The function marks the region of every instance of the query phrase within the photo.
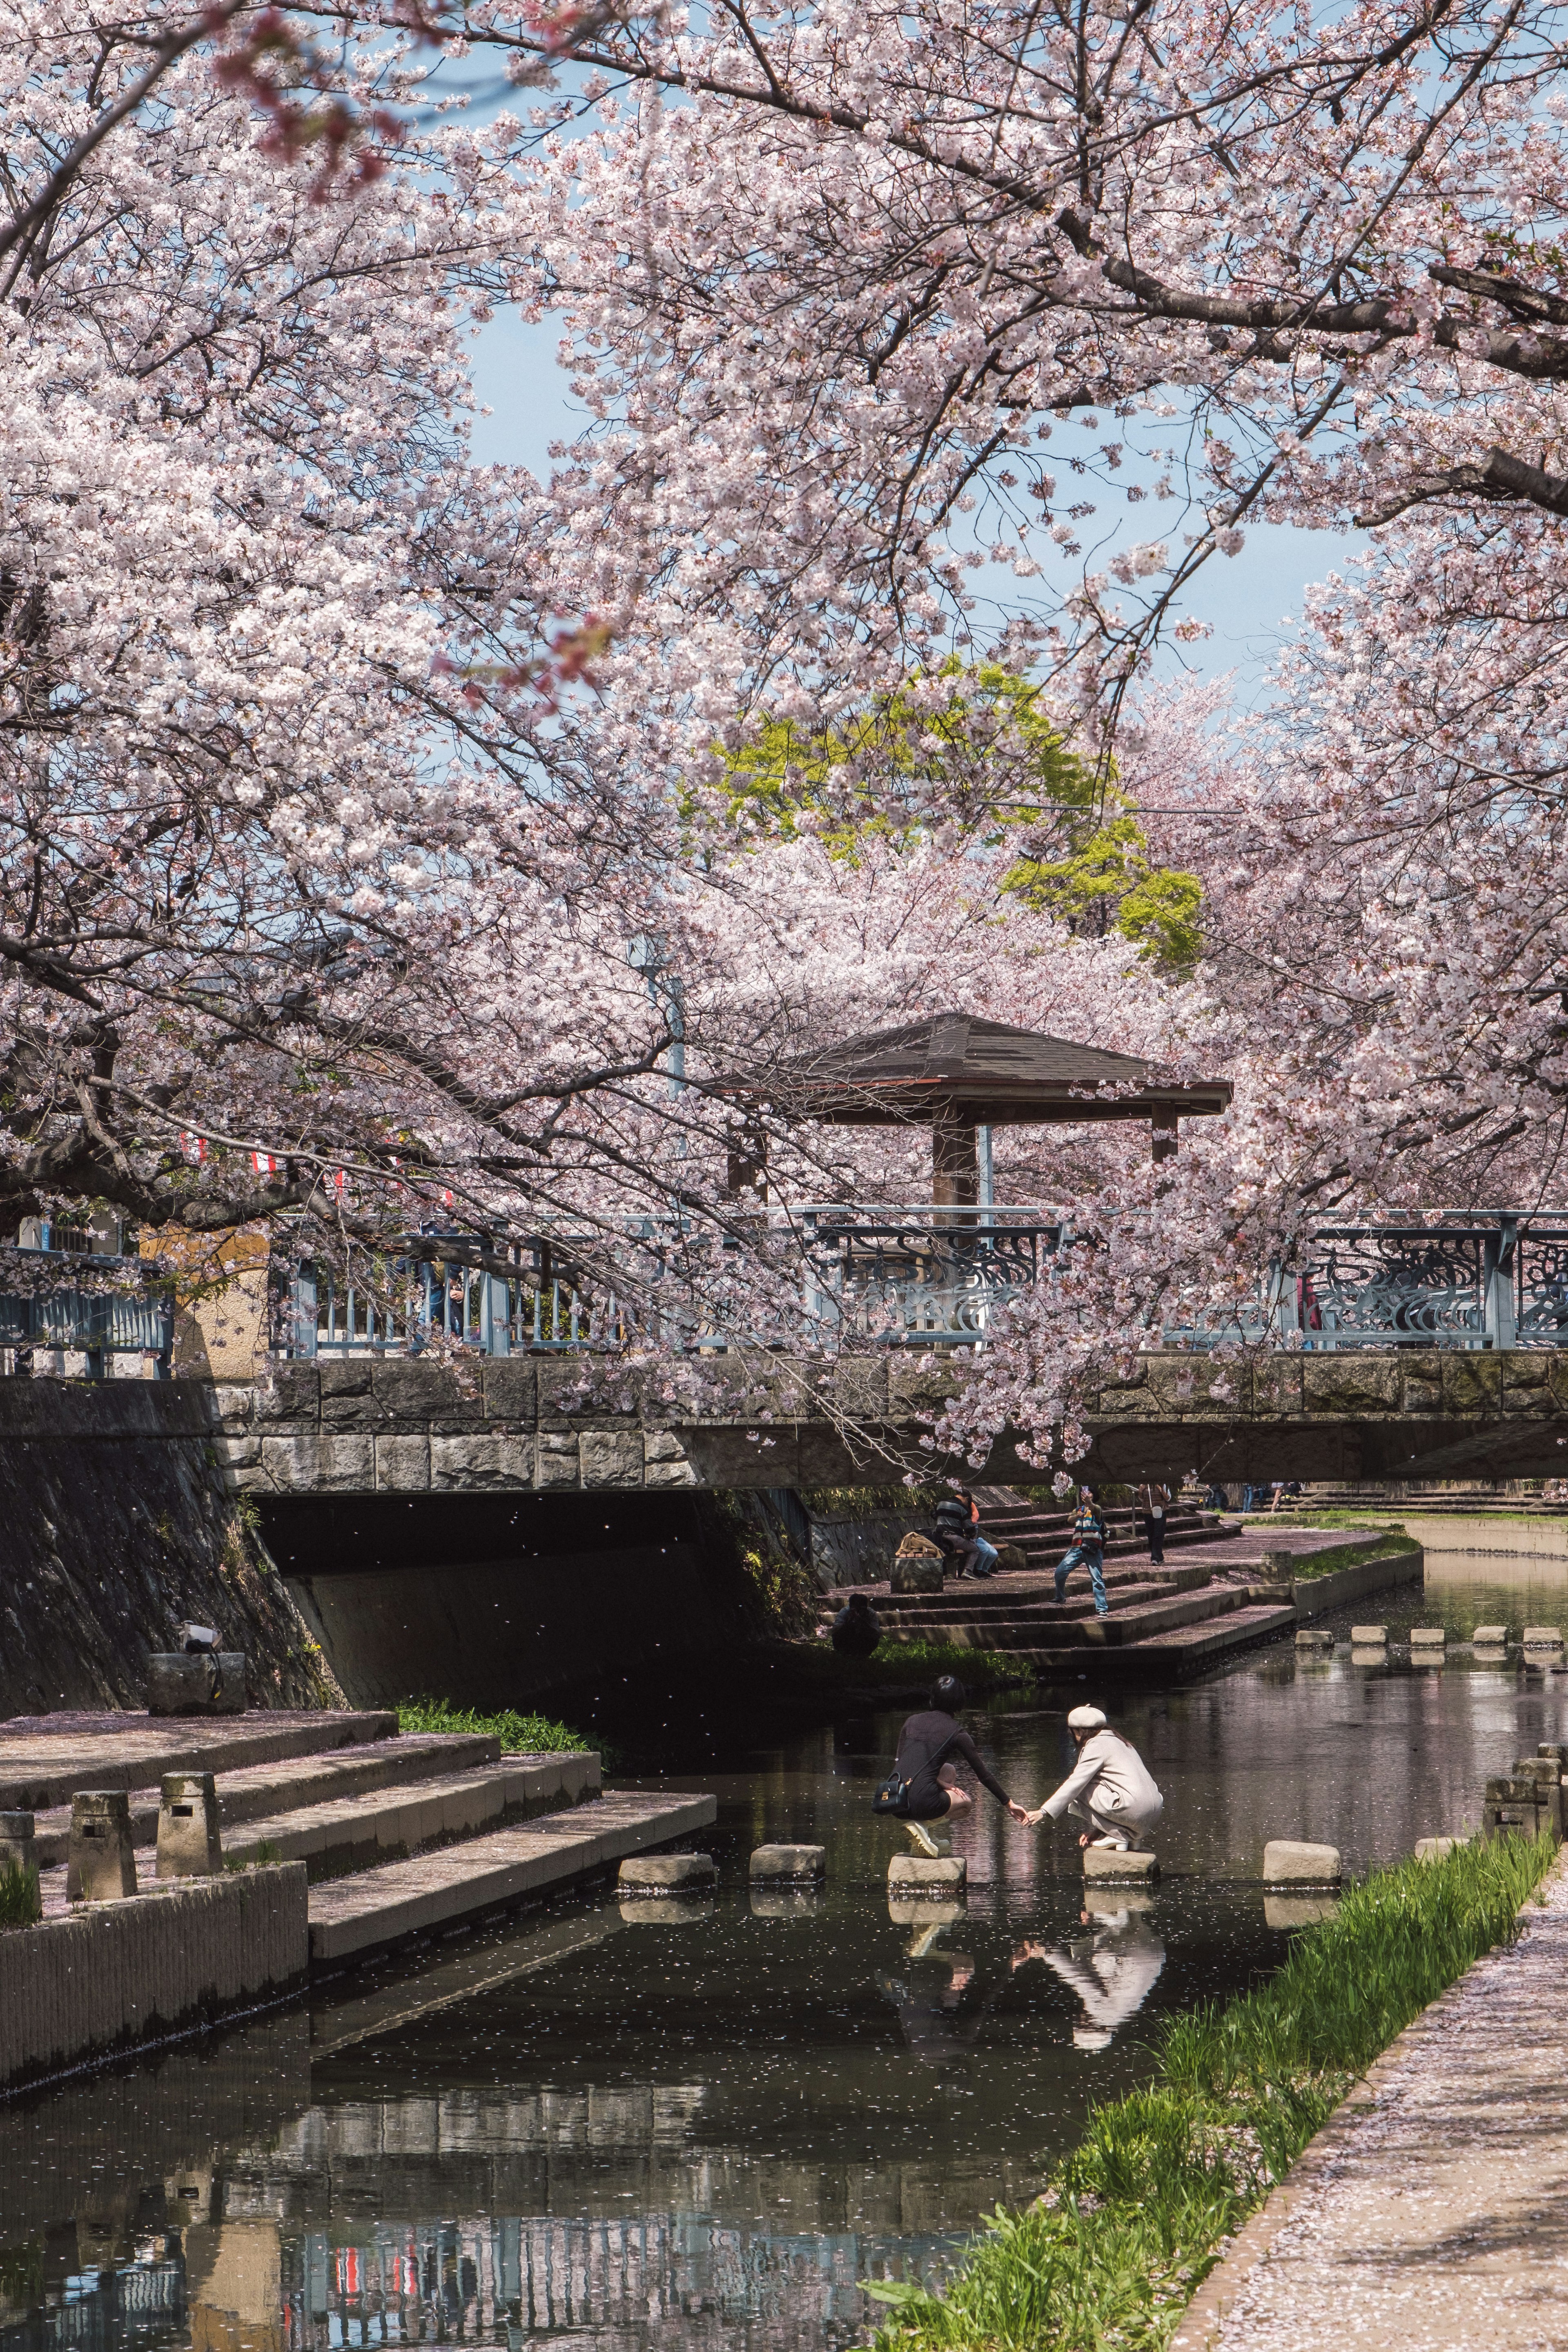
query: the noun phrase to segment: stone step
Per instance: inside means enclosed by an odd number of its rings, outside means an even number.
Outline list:
[[[1095,1605],[1091,1592],[1072,1595],[1060,1606],[1047,1601],[1029,1609],[971,1619],[960,1613],[912,1627],[884,1626],[884,1637],[898,1641],[902,1634],[917,1640],[936,1634],[957,1646],[1008,1653],[1064,1638],[1064,1630],[1095,1622]],[[1119,1622],[1127,1612],[1181,1598],[1156,1585],[1135,1585],[1111,1596],[1111,1617]],[[1065,1634],[1065,1639],[1075,1642],[1083,1638],[1077,1631]],[[1227,1592],[1237,1588],[1218,1588]]]
[[[1015,1654],[1045,1679],[1058,1674],[1080,1676],[1089,1660],[1108,1665],[1114,1662],[1118,1678],[1145,1674],[1175,1677],[1224,1654],[1289,1630],[1297,1621],[1292,1606],[1248,1601],[1222,1616],[1164,1631],[1113,1648],[1056,1646]]]
[[[311,1888],[309,1900],[311,1969],[331,1967],[410,1937],[465,1924],[526,1896],[579,1880],[630,1855],[705,1828],[717,1818],[714,1797],[611,1790],[590,1803],[401,1862],[389,1863]]]
[[[153,1717],[142,1712],[72,1712],[0,1722],[0,1810],[43,1811],[69,1803],[74,1791],[84,1789],[142,1790],[155,1786],[163,1774],[181,1770],[225,1773],[386,1741],[398,1736],[397,1716],[390,1711],[257,1710],[242,1717],[217,1718]]]
[[[1026,1589],[1014,1580],[1010,1582],[964,1580],[945,1588],[942,1593],[900,1595],[885,1600],[879,1596],[873,1604],[886,1631],[911,1632],[929,1631],[951,1619],[1013,1618],[1042,1610],[1056,1613],[1053,1585],[1042,1578],[1037,1586]],[[1171,1592],[1205,1589],[1214,1580],[1207,1565],[1181,1569],[1149,1569],[1146,1564],[1142,1568],[1107,1568],[1103,1579],[1108,1594],[1116,1595],[1131,1591]],[[1069,1578],[1067,1606],[1070,1610],[1093,1606],[1087,1570],[1076,1568]]]
[[[532,1759],[509,1758],[502,1766],[477,1773],[444,1775],[359,1796],[255,1819],[223,1839],[225,1862],[242,1865],[263,1859],[305,1861],[312,1885],[460,1841],[595,1800],[601,1790],[597,1754],[575,1752]]]
[[[1015,1542],[1033,1563],[1053,1560],[1069,1547],[1071,1531],[1065,1528],[1057,1530],[1014,1532],[1005,1529],[991,1530],[987,1538],[999,1546],[1002,1542]],[[1221,1541],[1244,1532],[1239,1525],[1184,1528],[1167,1526],[1163,1542],[1167,1549]],[[1142,1528],[1121,1534],[1112,1529],[1105,1549],[1107,1557],[1140,1554],[1147,1557],[1147,1544]]]
[[[311,1754],[216,1775],[220,1822],[226,1831],[259,1819],[363,1795],[374,1790],[496,1763],[500,1756],[500,1741],[479,1735],[409,1734],[323,1757]],[[68,1804],[36,1814],[38,1861],[44,1865],[65,1859],[70,1815]],[[131,1791],[132,1835],[138,1848],[155,1843],[160,1791],[157,1784]]]
[[[1194,1623],[1209,1622],[1233,1613],[1251,1601],[1250,1589],[1245,1586],[1215,1586],[1197,1592],[1159,1597],[1127,1607],[1115,1607],[1107,1617],[1064,1618],[1055,1629],[1055,1645],[1066,1649],[1091,1647],[1122,1649],[1154,1635]],[[1010,1654],[1014,1646],[1008,1641],[990,1643]]]
[[[1035,1507],[983,1512],[981,1524],[984,1531],[995,1528],[1010,1532],[1019,1528],[1043,1536],[1069,1529],[1076,1513],[1076,1507],[1055,1511]],[[1220,1525],[1220,1514],[1189,1506],[1179,1506],[1166,1513],[1166,1530],[1199,1528],[1211,1532]],[[1125,1506],[1100,1507],[1109,1529],[1142,1532],[1143,1514]]]

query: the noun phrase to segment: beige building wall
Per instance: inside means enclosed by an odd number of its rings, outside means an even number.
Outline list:
[[[143,1236],[142,1255],[172,1259],[176,1270],[176,1312],[173,1370],[176,1377],[206,1377],[224,1381],[247,1381],[256,1376],[268,1351],[267,1303],[269,1244],[266,1227],[249,1225],[210,1235],[172,1227]]]

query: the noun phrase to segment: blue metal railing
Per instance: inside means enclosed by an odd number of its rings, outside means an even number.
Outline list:
[[[32,1350],[85,1352],[89,1377],[103,1377],[112,1356],[134,1354],[154,1358],[156,1377],[169,1378],[173,1353],[174,1309],[172,1295],[165,1290],[92,1290],[78,1283],[64,1280],[59,1287],[0,1294],[0,1349],[26,1353]],[[32,1248],[18,1250],[17,1255],[38,1272],[56,1265],[64,1276],[70,1267],[123,1280],[128,1262],[121,1258]]]
[[[739,1267],[739,1235],[650,1217],[616,1231],[554,1229],[504,1246],[457,1232],[419,1236],[434,1258],[405,1257],[383,1268],[374,1287],[346,1283],[327,1267],[274,1260],[275,1339],[285,1357],[405,1354],[455,1346],[488,1355],[611,1351],[637,1338],[695,1352],[723,1351],[734,1339],[721,1310],[727,1264]],[[1568,1215],[1500,1212],[1483,1218],[1447,1214],[1403,1223],[1324,1225],[1229,1314],[1168,1307],[1153,1342],[1206,1349],[1227,1340],[1316,1351],[1362,1348],[1568,1348]],[[1107,1246],[1105,1231],[1075,1231],[1067,1213],[1040,1209],[953,1209],[920,1203],[867,1210],[826,1203],[759,1214],[755,1237],[775,1255],[775,1328],[744,1332],[747,1345],[785,1348],[973,1346],[984,1343],[998,1313],[1069,1264],[1073,1251]],[[83,1351],[98,1374],[115,1354],[142,1353],[167,1378],[174,1328],[169,1290],[90,1290],[70,1270],[124,1275],[127,1261],[26,1250],[25,1259],[60,1267],[60,1287],[0,1295],[0,1349]]]

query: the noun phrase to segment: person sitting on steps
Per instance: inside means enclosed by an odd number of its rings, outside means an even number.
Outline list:
[[[1110,1727],[1102,1710],[1091,1706],[1079,1706],[1068,1714],[1068,1725],[1079,1754],[1071,1774],[1035,1813],[1026,1816],[1032,1826],[1069,1811],[1089,1824],[1078,1843],[1127,1851],[1132,1835],[1144,1840],[1163,1812],[1164,1800],[1135,1748],[1121,1734]]]
[[[1025,1808],[1009,1796],[984,1763],[969,1734],[954,1719],[966,1700],[963,1685],[952,1676],[942,1676],[930,1690],[930,1708],[907,1718],[899,1735],[894,1773],[907,1787],[900,1816],[918,1851],[933,1859],[950,1851],[951,1840],[933,1841],[924,1825],[971,1807],[973,1800],[956,1779],[955,1763],[966,1763],[982,1783],[1021,1825],[1029,1820]]]
[[[1088,1567],[1097,1617],[1110,1613],[1103,1579],[1103,1557],[1108,1536],[1107,1523],[1099,1508],[1095,1488],[1086,1486],[1079,1488],[1079,1502],[1073,1524],[1071,1545],[1055,1570],[1055,1599],[1059,1605],[1065,1601],[1068,1575],[1076,1565]]]
[[[952,1496],[947,1496],[938,1505],[935,1515],[935,1538],[947,1558],[955,1561],[954,1577],[989,1578],[996,1573],[998,1556],[996,1549],[979,1533],[978,1507],[968,1489],[960,1486]]]

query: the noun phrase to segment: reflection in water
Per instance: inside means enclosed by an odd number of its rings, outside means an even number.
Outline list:
[[[885,1871],[897,1843],[868,1809],[898,1729],[892,1714],[810,1735],[720,1775],[689,1776],[720,1794],[718,1892],[695,1903],[558,1906],[532,1923],[439,1947],[421,1962],[322,1984],[303,2006],[0,2108],[0,2352],[331,2352],[382,2344],[468,2342],[515,2352],[561,2336],[626,2352],[816,2352],[862,2332],[867,2276],[931,2274],[992,2207],[1032,2195],[1044,2166],[1079,2137],[1089,2104],[1144,2079],[1160,2019],[1241,1987],[1280,1959],[1300,1913],[1331,1898],[1265,1896],[1257,1882],[1265,1840],[1290,1834],[1337,1844],[1354,1872],[1474,1818],[1483,1778],[1563,1730],[1568,1677],[1458,1650],[1478,1622],[1568,1623],[1568,1573],[1535,1560],[1511,1588],[1492,1560],[1436,1562],[1428,1591],[1379,1596],[1393,1654],[1308,1664],[1283,1643],[1203,1685],[1107,1701],[1166,1791],[1157,1891],[1084,1886],[1073,1832],[1026,1830],[980,1808],[955,1831],[971,1880],[966,1904],[889,1903]],[[1034,1802],[1064,1777],[1077,1685],[970,1719],[1008,1785]],[[829,1876],[821,1894],[748,1889],[750,1848],[772,1840],[824,1843]],[[1418,1622],[1447,1624],[1451,1654],[1441,1667],[1411,1671],[1399,1641]]]
[[[1079,1922],[1088,1933],[1051,1948],[1024,1943],[1015,1956],[1015,1967],[1039,1959],[1079,1996],[1084,2018],[1073,2027],[1074,2045],[1082,2050],[1109,2049],[1117,2032],[1140,2011],[1163,1969],[1166,1948],[1146,1916],[1152,1897],[1129,1891],[1114,1907],[1106,1904],[1106,1890],[1089,1889],[1085,1893],[1098,1896],[1093,1908],[1085,1907]]]

